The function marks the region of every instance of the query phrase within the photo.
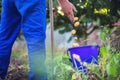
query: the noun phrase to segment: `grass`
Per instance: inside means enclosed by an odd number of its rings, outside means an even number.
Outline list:
[[[10,80],[28,80],[28,70],[29,72],[28,61],[27,52],[23,51],[18,52],[17,50],[17,52],[13,52],[11,56],[11,62],[9,68],[7,79]],[[57,80],[61,80],[57,78],[60,78],[58,77],[57,76],[62,73],[57,72],[59,73],[56,73],[54,70],[54,68],[57,67],[57,63],[58,65],[60,60],[61,62],[61,57],[60,59],[61,55],[59,55],[64,53],[55,53],[54,56],[54,60],[50,51],[48,52],[46,52],[46,65],[48,73],[48,80],[53,80],[51,79]],[[55,59],[56,58],[58,59]]]

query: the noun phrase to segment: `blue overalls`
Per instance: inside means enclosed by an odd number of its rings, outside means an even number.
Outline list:
[[[24,34],[27,45],[28,51],[29,64],[30,70],[29,76],[30,80],[47,80],[47,73],[44,62],[45,62],[45,48],[46,26],[46,1],[44,0],[2,0],[2,15],[1,19],[0,34],[0,78],[4,79],[6,76],[8,68],[10,61],[11,51],[13,44],[21,29],[23,30],[23,34]]]

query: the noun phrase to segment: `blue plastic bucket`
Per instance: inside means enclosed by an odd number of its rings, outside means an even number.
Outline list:
[[[97,64],[98,64],[98,60],[99,50],[100,47],[97,45],[88,45],[86,46],[82,46],[78,47],[70,48],[68,50],[70,54],[71,60],[72,63],[74,68],[76,68],[80,71],[84,71],[85,73],[86,69],[86,66],[84,66],[80,63],[82,62],[86,62],[88,64],[92,63]],[[77,60],[72,56],[74,55],[78,55],[80,58],[81,62]]]

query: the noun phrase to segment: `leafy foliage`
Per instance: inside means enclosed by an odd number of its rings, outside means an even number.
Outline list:
[[[100,49],[99,59],[98,61],[98,65],[91,63],[92,64],[88,64],[84,65],[86,66],[88,71],[87,72],[86,74],[83,73],[78,71],[77,69],[72,68],[72,65],[70,64],[68,64],[69,57],[70,56],[66,57],[65,58],[66,54],[62,55],[64,56],[60,58],[55,58],[58,59],[54,61],[56,61],[59,62],[57,66],[60,66],[55,69],[64,69],[62,70],[64,71],[60,70],[59,73],[63,78],[67,76],[67,77],[71,75],[73,76],[66,79],[66,78],[63,80],[112,80],[117,79],[115,80],[120,80],[120,64],[119,66],[120,60],[120,52],[119,52],[114,49],[110,47],[110,41],[108,35],[109,34],[112,32],[110,29],[106,28],[103,29],[105,30],[101,32],[101,36],[102,38],[103,44]],[[67,74],[71,74],[69,75],[61,75],[66,72],[67,72]],[[64,64],[64,66],[60,65],[63,64]],[[58,79],[59,80],[59,77],[57,77]],[[58,61],[60,59],[62,60]],[[73,72],[68,72],[71,71]],[[58,57],[57,55],[56,57]]]
[[[95,29],[100,28],[107,27],[111,28],[113,27],[112,24],[117,21],[120,17],[120,8],[118,7],[120,7],[119,3],[120,5],[120,0],[68,0],[70,1],[76,6],[77,12],[75,12],[75,17],[76,15],[79,19],[80,24],[79,27],[75,28],[77,32],[74,36],[78,37],[79,38],[83,37],[85,38],[95,30]],[[73,23],[72,23],[67,19],[68,18],[64,16],[62,10],[59,10],[58,8],[58,4],[55,0],[54,3],[54,23],[55,25],[54,30],[59,29],[59,32],[62,34],[66,32],[70,32],[73,28],[74,29]]]

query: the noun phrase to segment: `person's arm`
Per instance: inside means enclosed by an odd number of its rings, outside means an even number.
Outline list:
[[[70,2],[67,0],[58,0],[58,1],[61,6],[63,11],[70,20],[71,21],[73,22],[74,20],[74,16],[73,11],[76,11],[76,9],[74,5]]]

